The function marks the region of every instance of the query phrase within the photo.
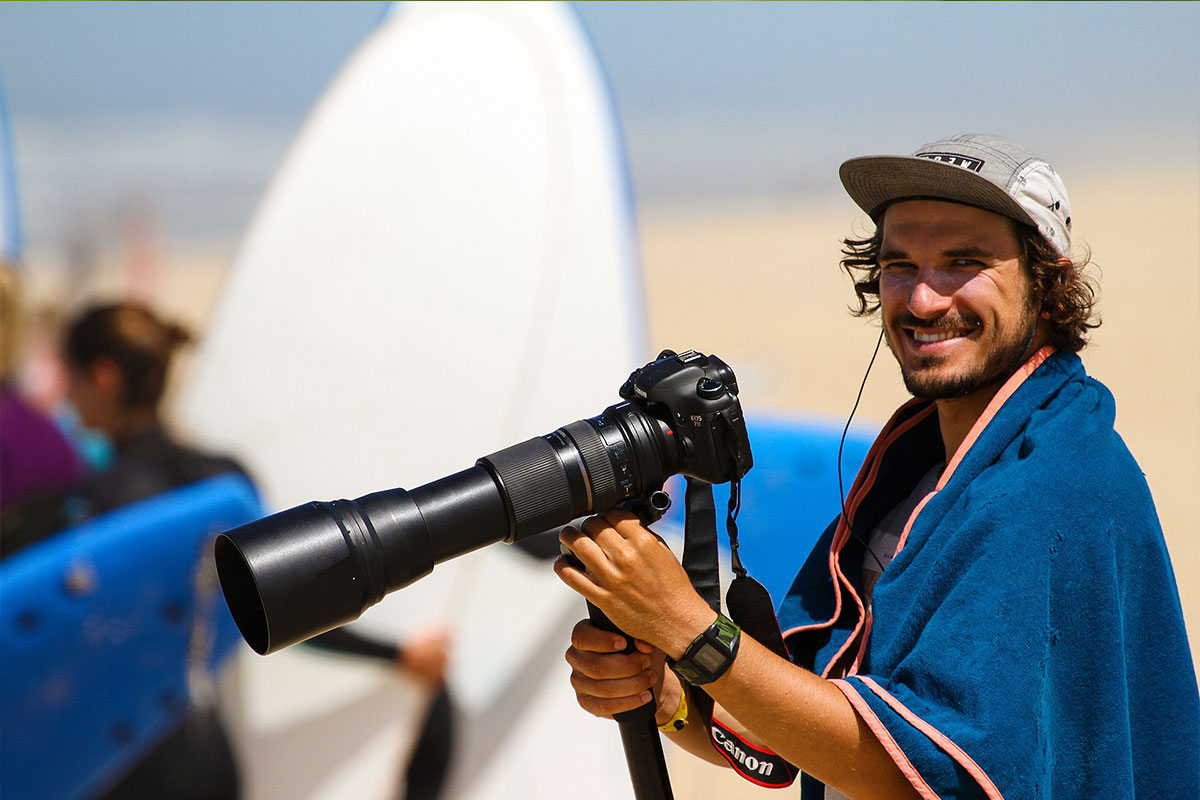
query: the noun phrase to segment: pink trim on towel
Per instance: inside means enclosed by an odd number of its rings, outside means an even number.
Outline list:
[[[1001,386],[970,430],[947,465],[934,491],[944,487],[957,467],[971,447],[1004,404],[1022,384],[1055,350],[1054,346],[1046,345],[1040,349]]]
[[[858,615],[856,624],[842,645],[821,671],[820,677],[829,678],[834,667],[852,646],[857,638],[867,616],[865,607],[862,601],[854,591],[852,586],[839,569],[838,574],[840,579],[854,600],[858,610]]]
[[[944,469],[933,491],[924,497],[910,516],[901,534],[896,552],[897,556],[903,550],[910,531],[918,516],[931,498],[947,484],[958,466],[982,433],[1004,404],[1033,372],[1055,351],[1054,347],[1047,345],[1040,349],[1018,369],[1014,373],[998,390],[974,424]]]
[[[910,532],[916,520],[926,505],[949,481],[952,474],[971,447],[1005,403],[1034,371],[1056,350],[1048,345],[1041,348],[1032,356],[1001,386],[966,436],[942,473],[934,489],[923,498],[913,510],[903,529],[894,555],[898,555],[904,549]],[[868,624],[853,665],[847,675],[855,675],[865,653],[870,633]]]
[[[867,643],[871,634],[873,626],[873,614],[867,616],[866,625],[862,639],[862,643],[860,647],[853,663],[847,672],[847,676],[853,676],[857,674],[867,649]]]
[[[893,559],[902,551],[906,543],[910,531],[918,516],[930,500],[935,496],[942,486],[941,480],[939,480],[938,486],[932,491],[927,494],[917,505],[907,521],[899,538],[896,550]]]
[[[858,619],[853,629],[836,653],[821,672],[821,677],[826,678],[834,666],[853,645],[867,622],[867,614],[865,605],[840,567],[840,552],[852,537],[850,525],[843,520],[831,551],[830,566],[835,579],[835,584],[840,583],[854,600],[858,610]],[[873,486],[882,462],[882,456],[898,438],[921,422],[936,409],[931,403],[927,408],[917,413],[890,431],[879,454],[872,463],[866,480],[854,495],[852,510],[847,511],[851,521],[859,505]],[[866,639],[865,632],[859,644],[859,652],[853,664],[860,664]],[[915,401],[902,407],[906,408],[921,401]]]
[[[870,450],[864,463],[865,474],[861,473],[851,488],[847,508],[847,514],[852,522],[859,505],[873,486],[882,463],[882,456],[898,438],[936,411],[936,406],[931,403],[901,423],[892,428],[896,416],[916,405],[929,402],[915,399],[904,404],[896,413],[885,429],[887,436],[881,435]],[[841,549],[852,534],[846,519],[842,519],[834,538],[833,549]]]
[[[939,797],[923,778],[864,699],[844,680],[836,679],[831,682],[844,694],[901,772],[925,800],[940,800]]]
[[[859,676],[860,680],[875,694],[910,724],[926,736],[951,757],[975,779],[990,800],[1003,800],[1003,796],[981,767],[954,742],[910,710],[901,702],[881,687],[871,677]]]
[[[873,485],[877,476],[882,456],[895,440],[935,411],[933,403],[897,425],[896,419],[913,406],[926,402],[914,399],[907,402],[896,411],[870,449],[858,476],[851,488],[845,514],[852,520],[858,505]],[[840,569],[838,558],[851,533],[846,519],[840,519],[828,554],[828,565],[835,595],[835,606],[832,617],[826,621],[791,628],[782,634],[784,639],[797,632],[822,629],[832,626],[842,613],[842,585],[846,587],[859,609],[859,622],[843,646],[826,667],[826,671],[838,660],[857,634],[866,613],[861,600]]]

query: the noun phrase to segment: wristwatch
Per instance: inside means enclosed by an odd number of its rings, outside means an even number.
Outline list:
[[[741,629],[733,622],[719,613],[714,623],[694,639],[678,660],[668,659],[669,666],[686,682],[693,685],[703,685],[713,682],[723,675],[732,664],[737,653],[740,642]]]

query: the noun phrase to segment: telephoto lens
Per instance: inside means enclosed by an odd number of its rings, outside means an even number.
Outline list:
[[[648,495],[679,470],[683,453],[671,424],[628,402],[610,407],[597,417],[581,420],[479,459],[474,467],[410,490],[393,489],[350,500],[311,502],[256,521],[219,535],[214,549],[218,575],[230,611],[245,640],[257,652],[266,655],[351,621],[388,594],[431,572],[434,565],[495,542],[515,542],[589,514],[602,513],[627,500]]]
[[[633,372],[618,393],[625,401],[601,413],[483,457],[469,469],[410,490],[393,489],[350,500],[313,502],[267,517],[220,535],[214,545],[217,571],[228,606],[246,642],[260,654],[273,652],[356,619],[366,608],[430,572],[436,564],[498,541],[513,543],[587,515],[603,513],[624,502],[641,509],[660,501],[663,482],[677,472],[711,484],[740,479],[753,464],[733,371],[716,356],[664,351],[656,360]]]

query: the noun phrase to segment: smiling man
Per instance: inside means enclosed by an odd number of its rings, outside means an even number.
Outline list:
[[[636,639],[637,651],[621,655],[622,638],[580,622],[566,655],[580,706],[605,717],[655,699],[660,728],[682,747],[764,786],[785,786],[800,767],[805,798],[1063,798],[1200,796],[1200,700],[1171,566],[1147,484],[1114,428],[1115,406],[1111,393],[1085,373],[1078,355],[1094,326],[1094,288],[1071,255],[1070,212],[1066,189],[1051,166],[1008,139],[966,134],[926,145],[913,155],[855,158],[841,166],[843,185],[877,225],[870,238],[846,240],[842,265],[854,278],[860,316],[877,315],[913,400],[900,408],[878,436],[838,518],[824,532],[779,609],[788,658],[775,654],[704,604],[667,548],[628,514],[611,512],[561,536],[587,570],[558,561],[558,575]],[[717,703],[710,718],[699,694],[699,687]]]

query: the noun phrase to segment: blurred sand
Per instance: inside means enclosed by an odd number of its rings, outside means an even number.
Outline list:
[[[746,409],[796,410],[841,422],[849,412],[878,334],[878,326],[851,317],[847,310],[853,290],[837,266],[840,238],[850,232],[863,233],[869,220],[840,195],[826,200],[757,200],[642,208],[639,219],[652,350],[693,348],[718,353],[737,369]],[[1200,484],[1200,207],[1199,176],[1190,171],[1155,174],[1131,171],[1071,182],[1077,244],[1088,244],[1101,271],[1103,325],[1083,357],[1090,371],[1112,389],[1118,400],[1118,428],[1143,468],[1155,496],[1173,559],[1195,652],[1200,613],[1200,517],[1195,501]],[[149,294],[167,311],[200,328],[210,312],[235,246],[231,243],[175,246]],[[57,253],[29,253],[33,300],[123,293],[120,252],[101,254],[100,279],[82,286],[69,279]],[[680,758],[672,767],[677,798],[740,797],[751,788],[725,771]],[[891,357],[883,351],[870,376],[857,419],[880,425],[906,397]]]

